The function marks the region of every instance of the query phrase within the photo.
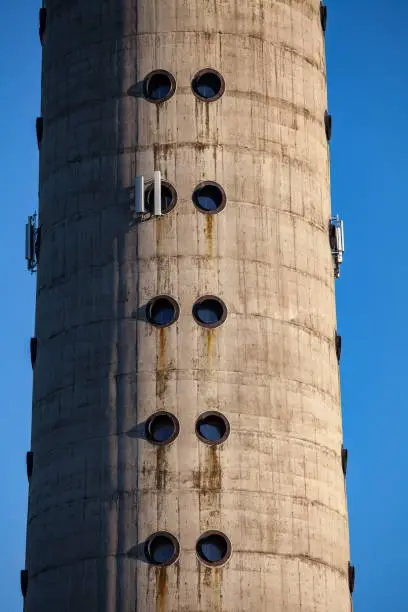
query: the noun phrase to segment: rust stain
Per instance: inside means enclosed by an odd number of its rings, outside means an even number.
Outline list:
[[[195,488],[200,489],[200,492],[204,494],[211,492],[216,492],[220,491],[221,487],[222,476],[217,447],[215,446],[208,446],[205,453],[206,457],[203,463],[203,468],[198,470],[194,470],[192,474],[193,483]]]
[[[210,104],[205,104],[205,121],[206,135],[209,140],[210,134],[210,120],[209,116],[210,108]]]
[[[156,255],[159,256],[162,254],[161,251],[162,242],[163,230],[163,223],[164,217],[159,217],[155,219],[156,245]],[[158,266],[157,275],[159,279],[160,270]]]
[[[207,605],[211,606],[211,610],[217,612],[221,611],[222,596],[221,591],[221,568],[199,567],[198,570],[199,573],[198,578],[198,598],[200,602],[206,593],[206,597],[205,597]]]
[[[158,104],[156,104],[156,118],[157,136],[159,132],[160,122],[160,105]]]
[[[167,471],[167,467],[166,450],[164,446],[157,446],[156,465],[156,487],[158,491],[164,490],[166,489]]]
[[[203,584],[207,587],[211,587],[212,579],[212,569],[208,567],[205,567],[204,570]]]
[[[156,569],[156,612],[166,612],[166,603],[167,581],[167,576],[166,567],[161,567]]]
[[[165,368],[166,335],[166,328],[160,328],[159,333],[159,348],[157,358],[156,385],[156,394],[161,400],[166,392],[167,384],[170,374]]]
[[[159,347],[159,370],[163,370],[164,368],[165,359],[166,337],[166,328],[160,328]]]
[[[214,568],[211,573],[211,589],[213,600],[213,609],[217,612],[221,611],[221,583],[220,568]]]
[[[210,453],[209,460],[208,476],[208,480],[207,489],[214,491],[219,491],[221,488],[221,471],[218,454],[216,446],[210,446],[209,449]]]
[[[213,255],[213,215],[209,214],[210,215],[206,215],[206,225],[204,231],[206,240],[207,254],[210,257],[214,256]]]
[[[212,329],[208,329],[207,332],[207,353],[208,365],[211,369],[212,361],[212,356],[213,338],[214,330]]]

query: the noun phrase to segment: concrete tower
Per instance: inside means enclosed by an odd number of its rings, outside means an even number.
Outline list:
[[[36,122],[40,148],[40,243],[35,333],[32,349],[34,387],[26,570],[21,574],[26,612],[343,612],[351,610],[348,529],[344,476],[332,248],[329,227],[331,219],[324,33],[325,13],[318,0],[47,0],[40,16],[43,54],[41,119]]]

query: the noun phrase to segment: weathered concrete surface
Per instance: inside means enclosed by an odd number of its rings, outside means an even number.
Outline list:
[[[334,345],[335,315],[333,272],[327,229],[330,213],[329,164],[323,117],[327,106],[324,49],[317,0],[89,0],[85,3],[49,0],[43,71],[44,136],[41,151],[40,185],[41,259],[38,275],[36,330],[39,345],[34,381],[32,444],[35,468],[31,479],[27,541],[28,589],[24,612],[343,612],[350,609],[347,575],[349,554],[346,501],[340,454],[342,438],[338,369]],[[178,189],[178,207],[164,219],[138,224],[132,212],[132,186],[135,173],[151,176],[155,167]],[[166,569],[154,569],[138,558],[143,540],[155,530],[169,530],[180,540],[180,561]],[[208,570],[196,560],[195,541],[206,529],[220,529],[231,539],[233,554],[225,567]],[[180,422],[180,435],[170,447],[158,450],[140,437],[141,423],[159,408],[175,413]],[[160,107],[128,94],[154,68],[168,69],[177,79],[177,93]],[[176,325],[159,331],[139,318],[137,310],[156,294],[170,294],[180,303],[180,317]],[[194,431],[197,415],[212,408],[224,412],[231,424],[231,436],[216,451],[199,442]],[[223,326],[210,332],[197,326],[190,313],[194,300],[207,293],[221,296],[230,314]],[[210,217],[197,212],[191,201],[193,188],[203,180],[219,181],[228,196],[224,212]],[[190,84],[195,72],[208,65],[224,75],[226,91],[219,101],[206,105],[193,96]]]

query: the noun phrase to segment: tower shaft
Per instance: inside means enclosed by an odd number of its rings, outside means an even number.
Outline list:
[[[30,486],[27,546],[28,586],[24,612],[343,612],[350,609],[348,521],[341,458],[342,439],[333,267],[327,227],[331,214],[328,146],[323,122],[327,104],[324,44],[318,0],[93,0],[82,2],[46,0],[47,26],[44,37],[42,83],[43,136],[40,160],[40,203],[41,245],[36,308],[37,357],[34,375],[32,442],[34,465]],[[175,207],[161,217],[134,213],[135,176],[143,176],[149,187],[156,169],[177,194]],[[224,564],[203,563],[197,552],[197,540],[208,530],[223,533],[231,543],[231,554]],[[205,412],[220,413],[229,425],[229,436],[218,445],[207,444],[197,436],[196,421]],[[179,556],[169,565],[152,564],[146,541],[157,532],[168,532],[179,542]],[[179,433],[170,444],[151,444],[145,422],[162,410],[178,420]],[[201,326],[193,317],[193,305],[204,296],[214,296],[226,305],[226,320],[218,327]],[[191,201],[198,184],[214,182],[225,192],[225,207],[216,214],[205,214]],[[208,67],[217,72],[225,83],[225,91],[214,101],[201,99],[191,90],[195,74]],[[145,76],[160,69],[174,77],[175,93],[162,103],[148,101]],[[158,328],[149,319],[149,302],[158,296],[170,296],[180,311],[174,324]]]

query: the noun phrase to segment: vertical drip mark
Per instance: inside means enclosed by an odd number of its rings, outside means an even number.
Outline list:
[[[206,592],[206,603],[209,609],[213,612],[221,612],[222,595],[221,592],[221,574],[222,570],[219,568],[201,567],[199,569],[199,576],[200,584],[200,593],[203,586],[203,591]]]
[[[160,142],[159,138],[160,126],[160,105],[158,104],[155,105],[156,109],[156,137],[159,142]]]
[[[161,446],[157,446],[156,465],[156,487],[159,492],[166,489],[167,468],[167,464],[165,452],[165,447]]]
[[[221,488],[221,470],[216,446],[210,446],[209,449],[210,453],[209,458],[209,467],[207,475],[207,487],[209,491],[218,492]]]
[[[165,332],[165,328],[160,328],[159,350],[159,370],[164,370],[165,356],[166,337]]]
[[[166,612],[166,603],[167,581],[167,574],[166,567],[161,567],[156,569],[156,612]]]
[[[221,612],[221,577],[220,572],[223,571],[218,568],[214,568],[211,572],[211,584],[212,600],[213,608],[214,612]]]
[[[208,368],[211,369],[212,367],[212,356],[213,338],[214,330],[212,329],[208,329],[206,330],[207,336],[207,358]]]
[[[204,232],[205,233],[206,243],[207,255],[208,257],[212,258],[213,254],[213,215],[209,214],[210,215],[206,215],[206,224]]]
[[[156,394],[158,399],[163,400],[164,395],[166,391],[167,386],[167,382],[169,374],[165,369],[165,360],[166,338],[166,328],[160,328],[159,333],[159,348],[157,360],[156,383]]]

